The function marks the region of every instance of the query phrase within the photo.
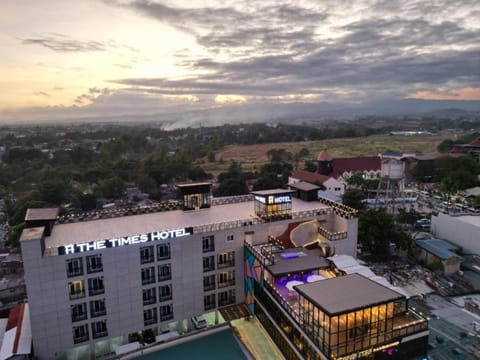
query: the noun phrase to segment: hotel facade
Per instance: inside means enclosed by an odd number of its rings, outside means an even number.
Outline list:
[[[325,299],[336,295],[332,289],[324,291],[313,288],[343,279],[325,258],[337,254],[356,255],[358,222],[354,210],[326,199],[308,202],[296,198],[294,191],[280,189],[255,192],[247,196],[212,199],[209,183],[179,186],[183,196],[182,209],[167,211],[138,209],[127,214],[100,213],[81,218],[58,218],[55,209],[29,209],[26,218],[27,227],[21,236],[21,244],[32,330],[34,352],[38,359],[107,358],[115,353],[115,348],[138,338],[138,334],[158,334],[167,326],[175,322],[191,327],[190,317],[245,303],[268,330],[287,359],[344,359],[373,358],[385,349],[393,348],[394,355],[402,354],[402,339],[417,334],[411,341],[425,341],[425,319],[415,315],[416,330],[398,332],[398,315],[411,316],[406,300],[400,293],[381,287],[354,306],[350,302],[340,309],[330,307]],[[351,285],[336,285],[338,296],[344,297]],[[350,311],[358,313],[361,309],[352,331],[350,325]],[[344,337],[353,332],[356,340],[353,346],[347,345]],[[310,283],[300,280],[311,275],[324,280]],[[356,281],[371,281],[360,276]],[[297,281],[298,286],[291,287],[292,281]],[[346,331],[341,322],[349,324]]]

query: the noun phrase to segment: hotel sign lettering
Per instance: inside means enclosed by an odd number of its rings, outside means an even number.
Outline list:
[[[279,204],[288,203],[292,202],[292,198],[290,194],[286,195],[276,196],[271,195],[267,197],[258,196],[258,195],[255,196],[255,200],[261,202],[261,203],[270,205],[275,204]]]
[[[361,351],[344,356],[336,357],[335,360],[353,360],[365,357],[371,355],[371,354],[376,352],[385,350],[390,349],[400,344],[400,343],[401,342],[397,341],[388,344],[377,346],[372,347]]]
[[[71,244],[58,247],[58,255],[66,255],[75,253],[79,253],[103,249],[119,247],[128,245],[137,244],[154,241],[171,239],[191,235],[193,234],[193,227],[173,230],[153,232],[130,236],[104,240],[92,241],[83,243]]]

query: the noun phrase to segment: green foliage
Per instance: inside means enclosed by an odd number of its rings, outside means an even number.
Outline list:
[[[399,248],[404,249],[409,248],[412,241],[410,236],[397,228],[394,221],[394,217],[387,213],[385,209],[369,209],[360,215],[359,220],[358,238],[364,252],[370,254],[371,260],[375,262],[386,261],[391,258],[390,249],[390,243],[396,244]]]
[[[248,194],[248,188],[245,181],[246,177],[242,170],[241,166],[242,165],[234,161],[232,161],[227,172],[219,174],[218,179],[220,183],[218,187],[215,192],[215,196],[226,196],[241,195]]]
[[[429,264],[426,264],[425,266],[432,271],[439,274],[443,273],[444,269],[442,262],[438,261],[436,261]]]
[[[447,157],[436,159],[432,161],[420,161],[411,171],[411,175],[414,180],[421,182],[440,182],[442,187],[442,191],[451,193],[471,187],[475,186],[477,183],[477,176],[480,172],[480,166],[473,158],[466,156],[462,156],[457,158]]]
[[[473,199],[472,203],[474,207],[480,207],[480,195],[476,196]]]
[[[353,188],[348,188],[345,192],[342,199],[343,204],[351,207],[362,212],[366,207],[364,203],[362,203],[362,200],[366,198],[366,194],[364,190]]]
[[[114,199],[122,197],[125,191],[126,185],[124,181],[119,177],[111,177],[100,182],[97,188],[98,196],[102,196],[110,199]]]
[[[22,222],[12,227],[11,228],[8,234],[7,239],[8,245],[12,248],[19,248],[20,246],[20,242],[19,242],[22,232],[25,227],[25,224],[26,223]]]
[[[480,133],[476,132],[469,134],[463,136],[456,140],[447,139],[443,141],[437,146],[437,150],[441,153],[447,153],[452,151],[455,145],[460,144],[466,144],[470,143],[476,139],[480,137]]]
[[[22,199],[15,202],[10,202],[7,206],[7,203],[5,207],[7,211],[8,218],[8,222],[10,226],[14,226],[23,223],[25,218],[26,212],[28,208],[41,208],[45,206],[45,204],[43,201],[28,199]]]
[[[416,221],[420,219],[421,217],[419,213],[413,210],[414,211],[407,211],[403,208],[399,208],[398,211],[397,215],[395,217],[396,221],[402,224],[414,225]]]
[[[309,160],[308,159],[305,163],[304,170],[307,171],[312,172],[316,172],[317,170],[317,166],[316,162]]]

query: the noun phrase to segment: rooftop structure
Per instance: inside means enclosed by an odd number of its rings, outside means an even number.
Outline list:
[[[347,275],[339,277],[296,286],[296,288],[299,294],[316,306],[320,308],[330,315],[347,312],[378,304],[396,300],[403,298],[403,295],[379,284],[357,273]],[[328,298],[324,294],[329,294]]]
[[[29,208],[26,213],[25,220],[26,221],[51,220],[56,220],[58,216],[59,210],[58,208]]]
[[[247,288],[253,289],[256,316],[267,330],[286,358],[299,359],[308,358],[345,360],[358,359],[384,359],[387,353],[399,359],[411,359],[426,356],[428,340],[428,320],[408,306],[408,299],[403,293],[378,281],[354,272],[345,275],[345,269],[363,271],[353,257],[340,255],[323,259],[323,254],[313,250],[293,248],[285,249],[269,244],[251,244],[247,243]]]

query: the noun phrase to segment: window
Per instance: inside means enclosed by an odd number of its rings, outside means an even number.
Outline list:
[[[153,246],[146,246],[148,247],[144,247],[140,248],[140,258],[141,264],[150,263],[154,261],[154,250]]]
[[[165,321],[173,319],[173,305],[171,304],[167,304],[169,305],[164,305],[160,306],[160,321]]]
[[[153,309],[148,309],[144,310],[143,314],[144,318],[144,326],[153,325],[151,324],[156,324],[158,320],[157,317],[157,309],[155,308],[151,308]]]
[[[233,304],[235,304],[235,291],[234,289],[218,293],[218,304],[219,306],[223,306]]]
[[[144,289],[143,292],[143,305],[148,305],[157,303],[156,302],[156,288],[152,288],[148,289]]]
[[[235,266],[235,253],[234,251],[226,253],[218,254],[218,267],[219,269],[222,268]]]
[[[87,341],[89,340],[88,324],[84,324],[86,325],[82,325],[74,327],[73,328],[73,339],[75,344]]]
[[[170,259],[171,255],[170,254],[170,243],[164,243],[166,244],[161,244],[157,245],[157,260],[159,261],[163,260]]]
[[[212,294],[204,296],[204,309],[205,311],[213,309],[216,307],[215,296],[215,294]]]
[[[159,288],[159,301],[164,301],[173,299],[172,298],[172,289],[171,284],[167,285],[161,286]]]
[[[169,264],[165,264],[163,265],[159,265],[158,268],[158,281],[163,281],[172,279],[171,278],[171,265]]]
[[[203,257],[203,271],[206,272],[212,271],[215,270],[215,257],[213,256]]]
[[[214,243],[214,236],[212,235],[208,235],[210,236],[206,236],[202,237],[202,246],[203,252],[210,252],[215,250]]]
[[[86,303],[81,303],[79,304],[71,305],[71,316],[72,322],[75,322],[87,319],[87,314]]]
[[[89,296],[93,296],[97,295],[102,294],[105,292],[104,288],[103,277],[99,277],[97,278],[92,278],[88,279],[88,286]]]
[[[105,299],[100,299],[98,300],[90,301],[90,314],[92,318],[106,315],[106,312]]]
[[[74,258],[66,260],[67,273],[67,277],[71,277],[84,275],[83,274],[83,265],[82,258]]]
[[[93,339],[108,336],[108,334],[106,320],[104,320],[102,321],[94,322],[91,324],[92,328],[92,335]]]
[[[87,256],[86,261],[87,259],[87,271],[89,274],[103,271],[103,267],[101,254],[97,254],[99,255]]]
[[[228,236],[227,234],[227,239],[225,239],[229,242],[234,241],[234,236],[233,234],[229,234]]]
[[[212,275],[204,276],[203,281],[204,291],[209,291],[215,289],[215,274]]]
[[[235,285],[235,271],[229,271],[227,272],[222,272],[218,274],[218,287],[220,288],[224,287],[231,286]]]
[[[76,299],[80,298],[85,297],[85,292],[84,281],[82,280],[78,280],[70,282],[69,283],[69,290],[70,300]]]
[[[155,282],[155,269],[154,267],[150,267],[148,268],[143,268],[141,271],[141,275],[142,285],[151,284]]]

